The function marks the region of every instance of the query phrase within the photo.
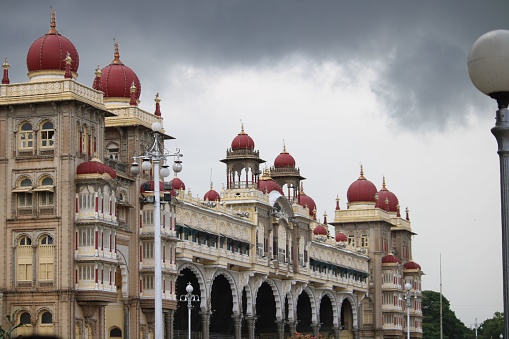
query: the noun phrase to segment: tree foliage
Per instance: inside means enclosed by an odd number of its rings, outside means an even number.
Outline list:
[[[481,325],[478,331],[478,339],[488,339],[492,338],[494,339],[498,339],[500,335],[504,332],[504,313],[500,312],[495,312],[493,318],[485,320]]]
[[[19,323],[16,322],[14,316],[6,315],[8,326],[5,330],[1,324],[0,327],[0,339],[10,339],[12,335],[12,332],[17,328],[21,326],[23,326],[23,324]]]
[[[423,339],[440,339],[440,293],[428,290],[423,292],[422,297],[423,325]],[[442,315],[443,339],[464,339],[475,338],[474,332],[468,328],[456,317],[455,312],[451,310],[449,301],[442,295]]]

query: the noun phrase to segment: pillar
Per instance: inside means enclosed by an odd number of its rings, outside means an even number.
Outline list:
[[[359,330],[357,326],[355,326],[353,330],[353,333],[354,339],[359,339]]]
[[[276,321],[278,336],[279,339],[284,339],[284,321],[280,320],[276,320]]]
[[[290,335],[292,336],[297,332],[296,328],[297,324],[297,321],[289,321],[287,322],[289,326]]]
[[[255,337],[255,327],[256,317],[254,316],[248,316],[250,317],[246,317],[248,332],[248,339],[254,339]]]
[[[318,337],[319,333],[320,325],[316,323],[313,323],[310,325],[313,331],[313,336]]]
[[[242,319],[242,315],[238,314],[237,314],[232,315],[232,316],[234,324],[234,339],[241,339],[241,331]]]
[[[333,327],[334,335],[334,339],[340,339],[341,327],[342,326],[336,326],[338,327]]]
[[[202,323],[202,339],[209,339],[209,332],[210,320],[211,312],[209,311],[203,311],[199,313],[202,317],[201,319]]]
[[[129,306],[128,302],[125,301],[123,306],[124,316],[124,327],[123,331],[124,335],[124,338],[130,338],[129,327],[130,329],[129,322]]]
[[[165,314],[165,321],[166,331],[165,338],[168,339],[173,339],[174,333],[173,334],[174,316],[174,311],[176,310],[170,309]]]

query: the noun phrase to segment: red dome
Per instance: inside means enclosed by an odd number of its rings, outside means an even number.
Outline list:
[[[407,261],[403,266],[405,270],[421,270],[421,266],[417,263],[413,261]]]
[[[258,183],[258,189],[264,193],[269,193],[273,191],[277,191],[282,195],[284,195],[282,189],[278,183],[277,183],[272,179],[266,179],[262,180],[262,178]]]
[[[121,63],[118,48],[118,42],[115,42],[115,48],[114,59],[111,64],[103,68],[101,72],[101,84],[99,85],[94,82],[94,88],[103,91],[105,98],[131,98],[130,90],[132,83],[136,86],[135,99],[139,100],[141,93],[141,84],[137,76],[133,70]]]
[[[98,161],[96,161],[92,160],[92,161],[85,162],[81,164],[77,167],[77,173],[78,175],[83,174],[99,174],[101,175],[105,173],[109,174],[111,178],[116,178],[116,174],[115,170],[114,170],[108,166]]]
[[[39,38],[33,43],[29,49],[26,60],[28,72],[51,70],[65,71],[66,67],[66,63],[65,60],[68,52],[72,61],[70,68],[72,72],[77,73],[79,62],[79,56],[77,50],[70,40],[63,36],[57,31],[56,26],[55,13],[52,11],[50,30],[43,36]]]
[[[388,212],[398,212],[399,207],[399,203],[398,199],[395,194],[389,191],[386,187],[385,182],[385,177],[383,180],[383,186],[381,190],[377,193],[377,198],[375,207],[377,207]]]
[[[306,207],[308,208],[310,217],[311,216],[314,216],[314,212],[316,211],[316,205],[313,199],[305,194],[304,192],[301,192],[298,199],[298,202],[301,206]]]
[[[154,180],[146,182],[145,183],[141,185],[140,190],[141,193],[149,192],[153,192],[154,190]],[[160,182],[159,184],[159,188],[160,192],[163,192],[165,190],[164,186],[164,182]]]
[[[207,193],[205,193],[203,200],[206,201],[220,201],[220,197],[219,193],[211,188]]]
[[[185,190],[185,185],[183,181],[177,177],[175,176],[170,182],[172,186],[172,191],[171,189],[170,193],[172,196],[176,196],[177,195],[177,191],[181,190]]]
[[[392,253],[387,255],[382,258],[382,264],[401,263],[401,260],[397,257],[392,254]]]
[[[274,167],[278,168],[291,167],[295,167],[296,163],[293,157],[287,152],[286,151],[286,147],[284,147],[284,149],[276,158],[274,162]]]
[[[315,235],[327,235],[328,233],[326,227],[320,224],[319,224],[314,228],[313,233]]]
[[[376,202],[375,195],[376,197],[377,190],[375,185],[363,176],[363,170],[361,165],[361,173],[359,179],[351,184],[347,192],[347,198],[349,203],[356,202]]]
[[[254,149],[254,142],[252,138],[247,134],[244,131],[243,125],[241,131],[236,137],[235,137],[231,144],[231,148],[235,150],[236,149]]]
[[[347,241],[347,237],[344,233],[340,232],[338,233],[337,233],[335,238],[336,242],[345,242]]]

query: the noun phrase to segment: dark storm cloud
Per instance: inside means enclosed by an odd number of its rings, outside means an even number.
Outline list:
[[[8,0],[3,6],[0,23],[0,52],[11,60],[13,76],[18,76],[17,81],[24,81],[25,66],[19,62],[24,59],[30,43],[46,32],[49,26],[49,7],[53,6],[57,13],[58,30],[75,43],[80,53],[80,81],[91,84],[94,67],[107,65],[113,59],[113,37],[119,41],[122,61],[136,71],[144,83],[169,83],[161,69],[177,64],[188,64],[197,67],[211,67],[227,69],[231,67],[270,67],[280,62],[290,55],[297,54],[315,62],[333,61],[343,65],[355,60],[356,64],[380,65],[382,74],[372,87],[396,124],[404,128],[442,128],[453,123],[461,123],[462,114],[472,103],[471,96],[479,99],[466,74],[466,54],[477,37],[492,29],[506,28],[509,4],[506,0],[470,1],[316,1],[231,0],[201,1],[194,0],[168,1],[25,1]]]

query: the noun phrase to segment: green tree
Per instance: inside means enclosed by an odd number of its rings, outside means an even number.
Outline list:
[[[427,290],[428,291],[423,291],[422,300],[423,322],[423,339],[440,339],[440,293]],[[451,310],[449,301],[442,295],[442,314],[443,336],[444,339],[466,339],[475,338],[474,332],[468,328],[456,317],[455,312]]]
[[[493,318],[485,320],[480,326],[478,333],[478,338],[481,339],[491,339],[489,338],[498,339],[500,335],[504,330],[504,313],[500,312],[495,312]]]
[[[4,329],[2,325],[0,325],[0,339],[10,339],[12,335],[12,332],[17,328],[24,325],[20,323],[16,323],[14,315],[12,318],[9,314],[6,317],[8,324],[8,328]]]

